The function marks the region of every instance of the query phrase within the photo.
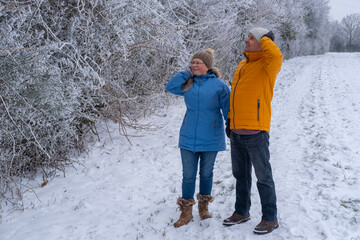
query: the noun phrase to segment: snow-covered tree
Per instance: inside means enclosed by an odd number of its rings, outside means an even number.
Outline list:
[[[327,0],[200,0],[195,2],[188,0],[57,0],[21,0],[17,1],[0,0],[0,119],[2,123],[0,130],[0,199],[5,197],[15,179],[41,170],[45,178],[73,161],[73,156],[87,148],[84,136],[89,132],[96,133],[95,122],[102,120],[111,120],[119,123],[121,133],[126,134],[126,127],[136,127],[137,119],[166,104],[165,84],[174,73],[189,66],[190,57],[196,52],[210,47],[215,50],[215,65],[221,69],[225,81],[230,82],[237,63],[243,58],[244,42],[251,28],[260,26],[274,31],[277,43],[287,58],[302,55],[323,53],[327,50],[329,38],[327,33],[328,11]]]
[[[343,26],[343,30],[346,38],[346,50],[349,51],[353,51],[360,50],[360,14],[350,14],[342,19],[341,24]]]

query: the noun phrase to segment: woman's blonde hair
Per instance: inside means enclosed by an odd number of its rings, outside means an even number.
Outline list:
[[[191,77],[182,85],[183,89],[182,92],[186,92],[187,91],[193,86],[194,79],[195,78]],[[209,69],[210,70],[216,74],[218,78],[221,78],[222,75],[220,69],[216,67],[211,67],[213,68]]]
[[[194,79],[195,78],[191,77],[182,85],[183,87],[182,92],[186,92],[187,91],[193,86]]]

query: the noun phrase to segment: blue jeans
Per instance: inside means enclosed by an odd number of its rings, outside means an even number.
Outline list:
[[[195,191],[195,187],[199,158],[200,160],[200,169],[199,173],[200,177],[200,182],[199,193],[202,195],[211,195],[212,186],[213,182],[213,169],[215,161],[216,156],[218,152],[216,151],[194,152],[180,148],[181,154],[183,171],[182,190],[182,198],[187,199],[193,199]]]
[[[275,186],[274,184],[270,162],[269,143],[269,133],[265,131],[262,131],[253,135],[239,135],[231,131],[230,142],[231,140],[231,150],[232,168],[233,174],[236,179],[236,192],[235,213],[244,216],[249,216],[251,201],[250,197],[251,195],[252,171],[252,166],[254,166],[255,174],[257,178],[257,186],[261,200],[262,210],[262,220],[271,221],[277,221],[277,212]]]

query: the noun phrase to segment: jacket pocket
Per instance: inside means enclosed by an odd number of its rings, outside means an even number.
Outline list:
[[[257,121],[260,121],[260,99],[257,99]]]
[[[216,119],[213,123],[213,126],[215,137],[223,136],[222,135],[225,131],[223,121],[224,121],[221,116],[220,118]]]
[[[213,130],[215,134],[215,136],[218,136],[219,134],[217,123],[216,119],[213,123],[213,129],[215,130]]]

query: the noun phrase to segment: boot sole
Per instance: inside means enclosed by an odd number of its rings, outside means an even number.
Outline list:
[[[275,225],[277,226],[273,226],[275,227],[268,231],[267,230],[261,231],[255,229],[253,232],[258,235],[263,235],[268,233],[272,233],[271,232],[279,227],[279,224]]]
[[[175,223],[174,226],[173,224],[174,228],[179,228],[188,224],[194,221],[193,217],[189,222],[179,226],[175,226]]]
[[[238,224],[244,223],[250,220],[250,216],[249,218],[243,219],[237,222],[223,222],[223,225],[226,226],[232,226]]]

